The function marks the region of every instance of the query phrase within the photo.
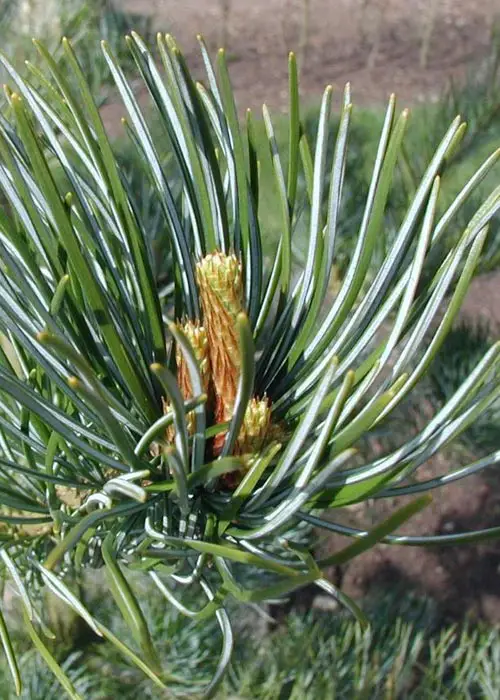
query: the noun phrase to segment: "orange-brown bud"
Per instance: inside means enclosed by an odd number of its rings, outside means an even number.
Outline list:
[[[266,397],[262,399],[252,398],[249,403],[246,410],[242,426],[235,445],[234,454],[253,454],[261,450],[267,438],[271,423],[271,409],[269,399]]]
[[[263,399],[252,398],[248,404],[240,431],[233,450],[233,454],[237,455],[246,456],[250,465],[251,463],[251,456],[260,452],[264,445],[269,439],[269,434],[272,430],[271,419],[271,407],[269,399],[266,397]],[[228,473],[222,478],[222,482],[227,489],[235,489],[241,481],[246,470]],[[224,441],[225,435],[220,435],[221,445],[221,449]]]
[[[208,255],[198,263],[196,273],[204,316],[204,324],[207,332],[211,370],[215,394],[215,423],[225,422],[231,418],[237,389],[240,366],[240,362],[236,322],[237,315],[243,310],[243,284],[241,264],[235,256],[217,252]]]
[[[179,324],[179,329],[185,334],[191,345],[199,367],[204,392],[208,394],[211,376],[207,334],[204,328],[199,322],[188,321],[183,324]],[[182,396],[186,400],[193,397],[193,393],[190,375],[187,364],[182,351],[178,345],[176,351],[177,379]],[[166,438],[169,442],[173,442],[175,435],[173,426],[169,426],[166,431]],[[186,417],[188,430],[192,432],[194,417],[192,411]],[[162,398],[164,414],[172,409],[167,399]]]
[[[197,322],[188,321],[179,326],[191,344],[194,354],[198,362],[204,392],[208,393],[210,378],[210,364],[208,348],[208,340],[205,328]],[[181,349],[178,345],[176,349],[177,379],[182,394],[185,399],[192,398],[193,394],[188,367]]]

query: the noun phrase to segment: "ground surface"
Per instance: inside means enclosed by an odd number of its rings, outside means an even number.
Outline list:
[[[287,52],[293,48],[303,55],[302,92],[307,101],[316,102],[328,82],[340,87],[348,80],[352,83],[355,103],[369,105],[383,102],[391,91],[395,91],[403,103],[412,104],[435,97],[451,77],[459,79],[476,60],[487,54],[494,11],[500,12],[499,0],[441,0],[309,0],[310,15],[307,41],[301,50],[300,28],[304,4],[302,0],[237,0],[230,2],[227,23],[221,28],[223,0],[122,0],[122,6],[131,11],[153,15],[155,28],[175,35],[195,71],[202,70],[194,36],[201,31],[213,51],[223,42],[228,48],[231,74],[240,110],[248,106],[258,110],[264,100],[277,111],[285,107],[287,96]],[[443,603],[444,612],[456,618],[465,615],[481,616],[495,623],[500,623],[500,546],[492,545],[427,550],[382,546],[359,558],[342,573],[344,590],[354,594],[362,594],[370,590],[374,583],[384,587],[398,585],[431,594]],[[434,504],[411,523],[412,533],[454,532],[500,524],[500,480],[476,476],[450,487],[436,497]],[[465,304],[465,312],[473,317],[488,316],[500,328],[500,277],[494,273],[475,280]],[[385,511],[374,503],[345,515],[348,521],[359,527],[375,523]],[[119,117],[124,113],[121,105],[109,104],[103,111],[108,129],[119,134]],[[456,466],[453,458],[436,458],[427,468],[426,478]],[[422,43],[427,33],[430,38],[425,66],[421,66]],[[330,538],[324,546],[331,551],[345,543]]]
[[[342,86],[346,81],[352,81],[355,98],[366,103],[385,99],[394,90],[405,100],[413,101],[437,92],[450,74],[460,75],[473,58],[484,53],[488,45],[494,13],[500,11],[498,0],[440,0],[291,0],[132,0],[119,0],[123,7],[135,12],[154,15],[155,28],[174,34],[194,65],[200,64],[194,35],[201,32],[214,50],[223,43],[227,48],[231,59],[231,73],[238,95],[244,106],[259,107],[264,100],[277,107],[286,103],[286,57],[289,49],[305,55],[302,75],[303,94],[315,100],[326,84],[331,83]],[[309,27],[306,41],[302,40],[304,8],[309,3]],[[420,66],[421,49],[426,36],[430,36],[426,65]],[[225,4],[229,7],[227,21],[223,22]]]
[[[287,0],[115,0],[116,5],[133,13],[152,16],[154,30],[172,33],[180,44],[192,68],[202,76],[203,68],[196,37],[201,32],[214,55],[219,46],[224,45],[228,51],[230,71],[238,105],[242,113],[248,106],[258,112],[264,101],[275,110],[285,109],[287,101],[287,56],[290,49],[297,52],[301,65],[301,91],[306,103],[316,104],[325,86],[332,83],[338,89],[337,96],[347,81],[352,83],[354,104],[365,105],[382,104],[393,91],[397,94],[402,105],[410,105],[437,96],[450,78],[460,79],[479,58],[487,54],[495,15],[500,13],[499,0],[481,0],[471,3],[465,0]],[[120,118],[124,113],[120,105],[109,104],[104,111],[110,131],[117,135],[121,133]],[[309,5],[308,32],[302,33],[304,8]],[[425,61],[421,66],[422,44],[428,44]],[[224,5],[229,9],[224,22]]]

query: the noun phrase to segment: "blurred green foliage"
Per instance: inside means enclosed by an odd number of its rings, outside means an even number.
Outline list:
[[[293,700],[327,698],[342,700],[374,700],[438,698],[496,698],[500,673],[500,631],[481,625],[439,627],[435,606],[404,591],[393,593],[372,598],[369,610],[372,627],[366,632],[341,613],[312,610],[305,614],[291,613],[285,622],[273,631],[263,628],[260,634],[251,626],[240,637],[230,672],[216,697],[220,700]],[[76,650],[62,647],[55,650],[65,670],[82,697],[103,700],[120,697],[125,700],[196,696],[196,690],[213,672],[217,662],[218,631],[213,620],[201,626],[193,624],[156,596],[150,594],[145,610],[154,638],[158,639],[161,661],[165,669],[174,674],[182,672],[187,685],[166,696],[158,693],[135,669],[124,664],[110,645],[103,643]],[[25,685],[21,699],[60,700],[59,684],[33,651],[27,651],[20,657]],[[106,602],[96,601],[95,606],[116,634],[127,641],[129,633],[125,625]],[[8,672],[3,663],[0,667],[0,698],[9,700],[15,696],[8,691]],[[93,672],[98,666],[101,676],[97,683]]]
[[[34,22],[31,31],[29,17],[23,17],[23,6],[19,0],[0,0],[0,25],[1,51],[9,57],[18,70],[22,70],[26,58],[34,55],[31,44],[32,33],[36,32],[37,38],[44,41],[65,74],[65,78],[71,82],[74,78],[70,70],[65,70],[65,62],[60,60],[62,53],[60,43],[61,36],[68,37],[77,51],[79,60],[94,95],[104,102],[109,95],[112,82],[111,75],[99,46],[101,40],[105,39],[125,70],[133,70],[134,63],[122,37],[132,28],[140,32],[147,42],[153,39],[151,17],[122,11],[114,0],[57,0],[53,7],[49,4],[46,9],[41,3],[32,12],[51,12],[55,7],[59,15],[52,20],[47,16],[39,26]],[[4,83],[6,79],[5,71],[0,68],[0,77]],[[28,65],[27,69],[33,73],[37,69]]]

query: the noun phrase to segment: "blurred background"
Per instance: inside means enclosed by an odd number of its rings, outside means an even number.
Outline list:
[[[222,44],[228,49],[232,62],[232,78],[245,106],[258,107],[264,101],[277,108],[286,104],[286,54],[292,49],[298,53],[302,68],[303,94],[314,100],[327,82],[342,87],[347,80],[352,82],[356,104],[369,104],[382,101],[394,90],[403,101],[415,102],[437,95],[449,77],[462,77],[469,64],[488,52],[496,14],[500,9],[498,0],[409,0],[251,0],[116,0],[116,7],[151,16],[155,27],[173,33],[189,53],[196,53],[194,35],[202,31],[212,48]]]
[[[273,113],[278,144],[287,143],[286,121],[281,116],[287,105],[287,53],[293,49],[299,57],[304,126],[313,140],[320,98],[326,84],[333,84],[339,106],[345,81],[351,81],[355,108],[340,229],[337,266],[339,279],[349,260],[360,221],[387,98],[395,91],[400,107],[410,106],[412,114],[404,158],[386,214],[388,239],[396,228],[411,194],[411,182],[417,181],[452,118],[460,112],[470,124],[461,150],[453,155],[446,174],[446,195],[450,200],[486,155],[500,146],[500,0],[167,0],[0,0],[0,36],[2,49],[21,66],[35,55],[29,37],[42,36],[58,58],[60,35],[68,34],[84,67],[118,155],[143,208],[143,216],[154,239],[161,243],[158,210],[144,183],[138,180],[133,155],[119,121],[125,112],[100,53],[99,38],[107,38],[147,113],[148,97],[138,79],[122,35],[134,28],[152,45],[157,30],[174,34],[197,78],[204,75],[195,35],[201,32],[212,52],[225,45],[240,114],[249,106],[258,118],[264,101]],[[491,698],[500,698],[500,547],[494,542],[477,546],[425,549],[378,546],[344,567],[329,572],[333,581],[368,607],[374,630],[365,637],[340,611],[314,592],[302,591],[286,605],[261,614],[252,609],[241,614],[241,627],[250,631],[238,649],[238,660],[220,697],[243,698]],[[456,326],[430,370],[429,377],[409,403],[361,447],[370,456],[395,444],[403,433],[417,432],[460,384],[497,337],[500,324],[500,226],[495,221],[477,273]],[[410,523],[411,533],[432,534],[457,532],[500,524],[500,477],[493,470],[443,488],[433,504]],[[138,677],[99,647],[89,655],[85,640],[72,627],[63,649],[68,667],[89,698],[137,697]],[[179,639],[175,646],[164,645],[170,668],[202,680],[210,672],[216,656],[208,651],[214,631],[189,625],[158,601],[149,598],[146,609],[158,637]],[[495,406],[459,440],[423,467],[419,477],[429,479],[500,448],[500,407]],[[60,698],[59,690],[29,654],[25,663],[33,672],[33,684],[23,698]],[[344,524],[369,528],[386,515],[377,501],[345,509]],[[272,196],[268,208],[264,201],[262,215],[270,245],[280,231]],[[317,547],[328,553],[345,544],[340,537],[319,537]],[[500,181],[498,168],[470,204],[470,216],[481,197]],[[95,603],[118,634],[125,634],[98,595]],[[85,673],[96,666],[105,671],[106,682],[94,686]],[[262,160],[262,178],[273,188],[270,165]],[[142,697],[158,697],[147,684],[140,685]],[[295,255],[300,263],[302,253],[299,222]],[[339,115],[333,114],[331,149]],[[0,698],[11,697],[0,684]]]
[[[3,0],[3,5],[19,9],[23,31],[36,34],[55,31],[62,15],[68,15],[79,5],[97,6],[103,14],[114,10],[149,20],[151,29],[174,33],[194,67],[200,63],[195,37],[201,32],[212,49],[222,46],[227,47],[232,64],[232,81],[244,107],[260,107],[263,101],[275,108],[282,108],[286,103],[287,74],[285,57],[290,50],[296,51],[300,60],[304,95],[313,101],[327,83],[342,87],[347,80],[352,82],[356,104],[368,105],[382,101],[394,90],[403,101],[412,104],[437,97],[450,78],[463,78],[471,64],[488,55],[500,6],[497,0],[410,0],[251,0],[91,0],[86,3],[81,0]]]

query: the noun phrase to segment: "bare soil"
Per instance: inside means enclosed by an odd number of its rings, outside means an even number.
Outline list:
[[[484,619],[493,624],[500,624],[500,546],[494,541],[485,544],[427,548],[380,545],[357,558],[341,570],[331,570],[330,574],[347,594],[359,599],[375,590],[385,590],[392,586],[403,593],[413,591],[430,596],[439,602],[441,613],[446,620],[469,619]],[[433,503],[409,522],[398,534],[424,535],[449,534],[496,526],[500,523],[499,481],[476,475],[435,492]],[[352,527],[369,529],[406,501],[401,498],[388,502],[374,501],[347,509],[339,516],[335,513],[330,514],[332,518]],[[457,467],[461,463],[437,456],[421,470],[420,479],[431,478]],[[329,535],[322,545],[322,553],[332,553],[349,544],[347,538]]]
[[[174,34],[194,71],[202,75],[202,65],[195,37],[201,31],[213,53],[222,42],[228,49],[231,75],[239,108],[259,109],[264,101],[277,111],[287,108],[287,53],[296,49],[301,59],[301,91],[306,101],[317,102],[326,83],[342,88],[346,80],[352,83],[355,104],[369,105],[381,103],[394,91],[405,105],[435,98],[450,78],[459,79],[489,50],[493,19],[500,10],[500,0],[376,0],[309,0],[310,12],[307,38],[303,36],[304,0],[227,0],[227,22],[222,22],[224,0],[122,0],[122,6],[129,11],[153,15],[155,29]],[[346,592],[360,597],[375,587],[399,586],[431,595],[441,603],[444,613],[456,619],[474,615],[500,624],[500,545],[494,544],[456,548],[423,548],[379,546],[356,560],[342,571],[333,572]],[[500,480],[478,475],[436,493],[434,503],[410,522],[413,535],[457,532],[500,524]],[[464,307],[465,315],[491,318],[497,333],[500,326],[500,276],[493,272],[474,281]],[[370,527],[388,513],[389,506],[375,502],[345,511],[344,520],[357,527]],[[420,474],[426,479],[455,467],[455,457],[435,457]],[[124,113],[121,105],[109,104],[103,111],[108,129],[119,134],[119,117]],[[345,544],[344,538],[328,536],[322,550],[332,552]],[[422,42],[429,36],[428,56],[422,65]]]
[[[201,32],[214,52],[222,43],[227,48],[231,62],[231,75],[241,107],[260,107],[263,101],[277,108],[286,105],[287,83],[287,55],[290,50],[296,51],[302,60],[302,90],[306,97],[316,100],[326,84],[342,86],[349,80],[353,85],[355,101],[369,103],[384,100],[389,93],[396,92],[404,102],[413,102],[437,93],[450,76],[461,76],[473,60],[487,52],[495,14],[500,12],[499,0],[440,0],[222,0],[121,0],[123,7],[133,12],[153,15],[155,29],[174,34],[193,66],[201,66],[195,36]],[[422,44],[429,37],[425,66],[420,63]],[[308,28],[304,35],[305,8],[309,7]],[[224,5],[228,8],[225,22]]]
[[[440,0],[278,0],[115,0],[115,5],[135,14],[150,16],[154,30],[173,34],[180,45],[194,73],[203,78],[204,72],[196,36],[201,33],[214,55],[222,44],[227,50],[232,82],[240,111],[250,108],[259,112],[264,102],[275,111],[285,110],[287,103],[287,57],[290,50],[297,52],[301,68],[301,92],[305,103],[317,104],[325,85],[332,84],[337,90],[337,101],[346,82],[351,82],[355,105],[383,104],[391,93],[396,92],[402,105],[406,106],[437,97],[450,79],[459,80],[483,57],[488,54],[495,17],[500,16],[500,0]],[[113,136],[122,134],[120,119],[124,112],[120,104],[110,103],[103,110],[108,129]],[[425,63],[421,63],[423,42],[428,45]],[[304,9],[309,6],[307,29],[304,33]],[[147,102],[147,93],[139,91],[139,100]]]

